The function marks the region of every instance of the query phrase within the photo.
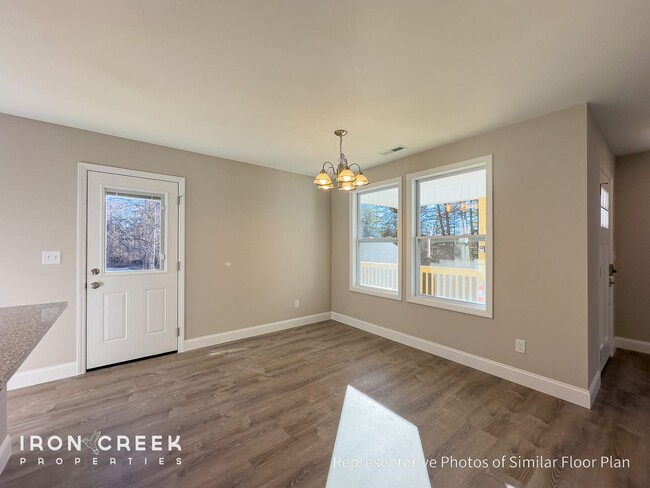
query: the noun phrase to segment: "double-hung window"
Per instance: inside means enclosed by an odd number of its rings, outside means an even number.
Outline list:
[[[408,256],[408,301],[416,303],[488,317],[492,317],[492,226],[491,171],[492,159],[491,155],[414,174],[407,175],[408,188],[410,239]]]
[[[400,212],[401,186],[401,177],[362,187],[351,194],[351,243],[350,290],[400,300],[401,294]]]

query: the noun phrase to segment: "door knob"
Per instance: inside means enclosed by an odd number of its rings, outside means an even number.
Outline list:
[[[610,277],[614,275],[617,271],[617,270],[614,266],[614,265],[610,263],[609,266],[609,275]]]
[[[92,282],[90,285],[90,286],[92,289],[96,289],[100,287],[100,283],[98,282]]]
[[[92,270],[91,268],[91,274],[94,275],[98,275],[100,272],[101,271],[97,268],[93,268]]]

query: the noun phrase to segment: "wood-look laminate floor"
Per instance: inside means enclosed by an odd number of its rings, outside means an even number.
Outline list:
[[[439,487],[629,487],[650,487],[650,356],[619,350],[604,372],[602,389],[591,411],[498,378],[346,326],[330,321],[232,343],[98,370],[79,377],[8,392],[9,431],[13,438],[13,455],[0,479],[1,487],[223,487],[324,487],[346,387],[349,383],[418,426],[426,458],[493,459],[503,456],[598,458],[609,455],[630,460],[629,469],[526,468],[440,468],[428,470],[432,486]],[[81,452],[20,452],[18,441],[21,435],[89,436],[94,430],[109,435],[180,435],[182,452],[161,453],[166,464],[158,465],[159,452],[99,452],[97,465],[92,465],[93,453],[84,446]],[[45,465],[36,464],[41,456]]]

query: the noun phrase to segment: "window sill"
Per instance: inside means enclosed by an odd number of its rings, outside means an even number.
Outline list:
[[[359,286],[351,286],[350,291],[369,295],[384,298],[400,301],[402,300],[401,293],[399,292],[394,292],[384,291],[380,288],[367,287]]]
[[[483,309],[469,305],[463,305],[445,300],[433,298],[428,298],[417,296],[414,296],[407,298],[407,302],[446,310],[493,319],[493,315],[491,309]]]

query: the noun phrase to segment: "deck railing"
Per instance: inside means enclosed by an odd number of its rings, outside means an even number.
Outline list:
[[[427,266],[421,266],[419,276],[419,294],[478,303],[485,303],[485,296],[484,271],[480,269]],[[396,290],[398,285],[398,264],[370,262],[360,262],[360,285]]]
[[[389,263],[367,262],[360,262],[360,271],[359,282],[361,285],[394,290],[398,290],[398,265]]]
[[[459,300],[476,303],[485,303],[484,277],[484,273],[482,269],[424,266],[420,266],[420,294],[444,298]]]

